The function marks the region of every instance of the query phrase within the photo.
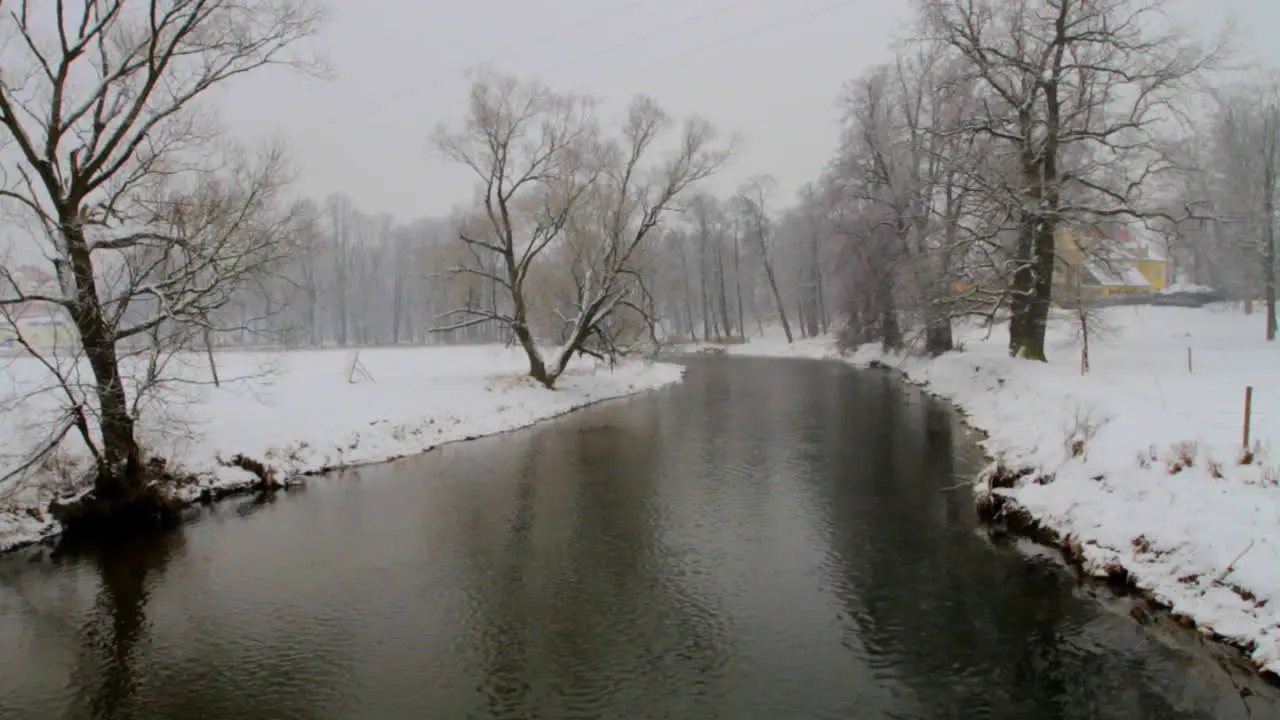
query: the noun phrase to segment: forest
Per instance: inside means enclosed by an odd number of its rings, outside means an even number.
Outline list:
[[[448,216],[402,222],[363,212],[342,194],[319,200],[291,198],[287,147],[237,145],[197,111],[197,100],[238,76],[272,66],[316,71],[298,52],[321,28],[324,8],[309,2],[193,0],[156,3],[144,24],[134,2],[103,0],[57,15],[52,27],[30,19],[27,4],[4,20],[19,42],[5,58],[5,74],[26,81],[0,84],[0,128],[9,147],[0,199],[48,263],[50,282],[33,286],[6,264],[0,275],[0,313],[16,328],[37,310],[67,318],[75,337],[51,349],[17,336],[17,344],[46,367],[64,411],[47,447],[78,434],[95,458],[99,495],[125,497],[146,483],[135,421],[149,392],[170,380],[174,359],[230,347],[351,347],[443,343],[507,343],[524,348],[532,377],[550,389],[575,356],[615,359],[685,342],[738,342],[778,325],[789,339],[836,331],[847,346],[870,343],[937,354],[953,349],[952,328],[960,320],[1007,325],[1011,356],[1044,361],[1046,324],[1054,304],[1085,307],[1084,263],[1095,275],[1136,255],[1168,258],[1167,286],[1199,288],[1267,309],[1259,331],[1275,337],[1275,212],[1280,86],[1265,69],[1244,69],[1230,55],[1228,31],[1203,41],[1168,21],[1161,0],[919,0],[892,61],[860,71],[844,87],[839,145],[823,170],[795,194],[782,192],[768,172],[734,165],[739,139],[699,118],[675,118],[652,97],[636,97],[620,114],[587,98],[485,67],[472,72],[466,114],[423,130],[438,155],[472,173],[475,194]],[[730,170],[750,178],[728,197],[710,195],[703,181]]]

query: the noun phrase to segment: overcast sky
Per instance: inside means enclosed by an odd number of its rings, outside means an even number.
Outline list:
[[[788,187],[811,177],[828,157],[835,137],[837,95],[842,82],[863,66],[887,58],[886,40],[900,20],[904,3],[887,0],[487,0],[481,3],[434,0],[333,0],[330,21],[319,43],[339,76],[330,81],[309,81],[281,72],[252,78],[236,87],[220,110],[238,133],[280,133],[289,139],[301,170],[300,189],[315,196],[344,190],[365,210],[391,213],[402,219],[425,214],[441,214],[470,195],[470,180],[458,169],[431,155],[427,138],[435,124],[461,119],[467,90],[463,70],[487,62],[497,70],[540,79],[556,89],[594,94],[616,113],[636,93],[650,94],[677,115],[699,112],[727,133],[740,133],[745,150],[718,184],[729,190],[750,173],[774,172]]]
[[[298,192],[319,199],[332,192],[348,192],[365,211],[390,213],[401,220],[444,213],[470,196],[472,181],[462,170],[430,154],[428,136],[437,122],[458,122],[465,108],[465,69],[485,62],[502,71],[540,79],[554,88],[596,94],[616,113],[638,92],[652,95],[677,116],[697,112],[745,141],[742,151],[710,188],[726,194],[752,173],[775,174],[788,200],[801,183],[815,178],[835,147],[840,86],[870,64],[889,59],[889,42],[901,32],[911,0],[364,0],[329,0],[331,18],[316,43],[337,73],[332,80],[314,80],[278,69],[243,78],[219,97],[218,111],[239,138],[279,136],[288,140],[299,169]],[[1241,27],[1241,51],[1280,67],[1280,49],[1270,41],[1280,22],[1280,0],[1174,0],[1185,23],[1208,31],[1232,16]]]
[[[470,181],[462,171],[431,155],[427,137],[436,123],[460,119],[465,99],[464,68],[485,62],[502,71],[539,78],[555,88],[595,94],[616,110],[637,93],[651,94],[675,114],[698,113],[745,140],[743,151],[712,188],[727,192],[752,173],[774,173],[787,194],[818,173],[836,144],[837,102],[842,83],[868,65],[888,58],[888,42],[903,28],[909,0],[488,0],[481,2],[430,0],[331,0],[331,18],[319,43],[338,75],[329,81],[307,80],[285,72],[264,73],[238,84],[220,110],[239,135],[280,134],[291,142],[300,170],[299,190],[317,198],[338,190],[350,194],[361,208],[404,218],[445,213],[470,194]],[[1279,65],[1280,52],[1269,47],[1268,31],[1280,28],[1280,0],[1182,0],[1181,13],[1200,28],[1214,27],[1231,13],[1251,35],[1241,45]]]

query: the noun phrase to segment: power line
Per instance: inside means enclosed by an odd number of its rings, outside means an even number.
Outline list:
[[[518,46],[502,54],[507,59],[518,56],[566,33],[584,28],[612,15],[624,13],[651,0],[631,0],[631,1],[603,12],[588,16],[577,22],[567,25],[563,25],[535,38],[531,41]]]
[[[610,54],[624,48],[630,44],[652,38],[665,33],[675,28],[695,22],[712,18],[726,13],[734,9],[742,7],[742,0],[738,0],[715,7],[699,14],[661,25],[648,33],[628,38],[625,42],[606,47],[592,53],[547,67],[534,74],[535,78],[551,72],[580,64],[601,56]]]
[[[838,0],[815,8],[808,12],[793,15],[788,19],[763,23],[740,32],[723,36],[718,39],[654,61],[633,66],[614,73],[607,74],[577,85],[578,90],[586,89],[586,86],[616,79],[691,56],[719,46],[731,41],[765,30],[783,27],[854,4],[860,0]]]

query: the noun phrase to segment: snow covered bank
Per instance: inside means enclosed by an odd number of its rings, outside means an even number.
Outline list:
[[[1215,306],[1205,308],[1117,307],[1105,311],[1110,337],[1091,340],[1089,375],[1080,375],[1080,351],[1069,322],[1056,318],[1050,330],[1049,364],[1013,360],[1006,355],[1007,332],[974,330],[958,333],[965,350],[934,359],[883,355],[877,346],[865,346],[845,360],[861,366],[876,361],[901,369],[908,378],[960,407],[975,427],[989,434],[984,448],[1003,468],[1032,471],[1008,488],[991,489],[1063,539],[1087,571],[1099,576],[1122,574],[1152,598],[1206,631],[1246,648],[1258,667],[1280,675],[1280,491],[1271,441],[1280,435],[1280,344],[1265,343],[1261,315],[1244,316],[1238,308]],[[773,336],[727,350],[734,355],[839,357],[831,339],[805,340],[790,346]],[[1251,441],[1246,453],[1242,433],[1245,387],[1253,386]]]
[[[184,501],[252,486],[259,478],[227,462],[237,454],[261,462],[283,479],[345,466],[386,461],[427,450],[443,444],[512,430],[600,401],[629,395],[680,381],[684,368],[667,363],[630,362],[611,369],[588,360],[573,365],[551,392],[522,376],[526,366],[519,350],[490,346],[363,350],[358,361],[371,377],[348,383],[353,355],[350,351],[220,352],[217,365],[224,385],[179,385],[167,390],[163,409],[150,412],[141,432],[149,451],[170,459],[171,470],[195,477],[195,482],[179,491]],[[48,379],[31,359],[0,358],[0,477],[7,473],[48,429],[48,412],[53,406],[53,396],[25,397],[24,392]],[[0,488],[0,551],[52,535],[58,530],[46,509],[63,476],[71,475],[82,454],[69,444],[66,452],[20,486]],[[207,370],[198,358],[180,372],[204,381]]]

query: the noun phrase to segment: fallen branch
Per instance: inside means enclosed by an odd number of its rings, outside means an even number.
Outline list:
[[[1250,551],[1255,544],[1256,540],[1251,540],[1244,550],[1239,553],[1227,566],[1221,574],[1214,580],[1214,584],[1220,584],[1229,574],[1233,572],[1237,563]]]

